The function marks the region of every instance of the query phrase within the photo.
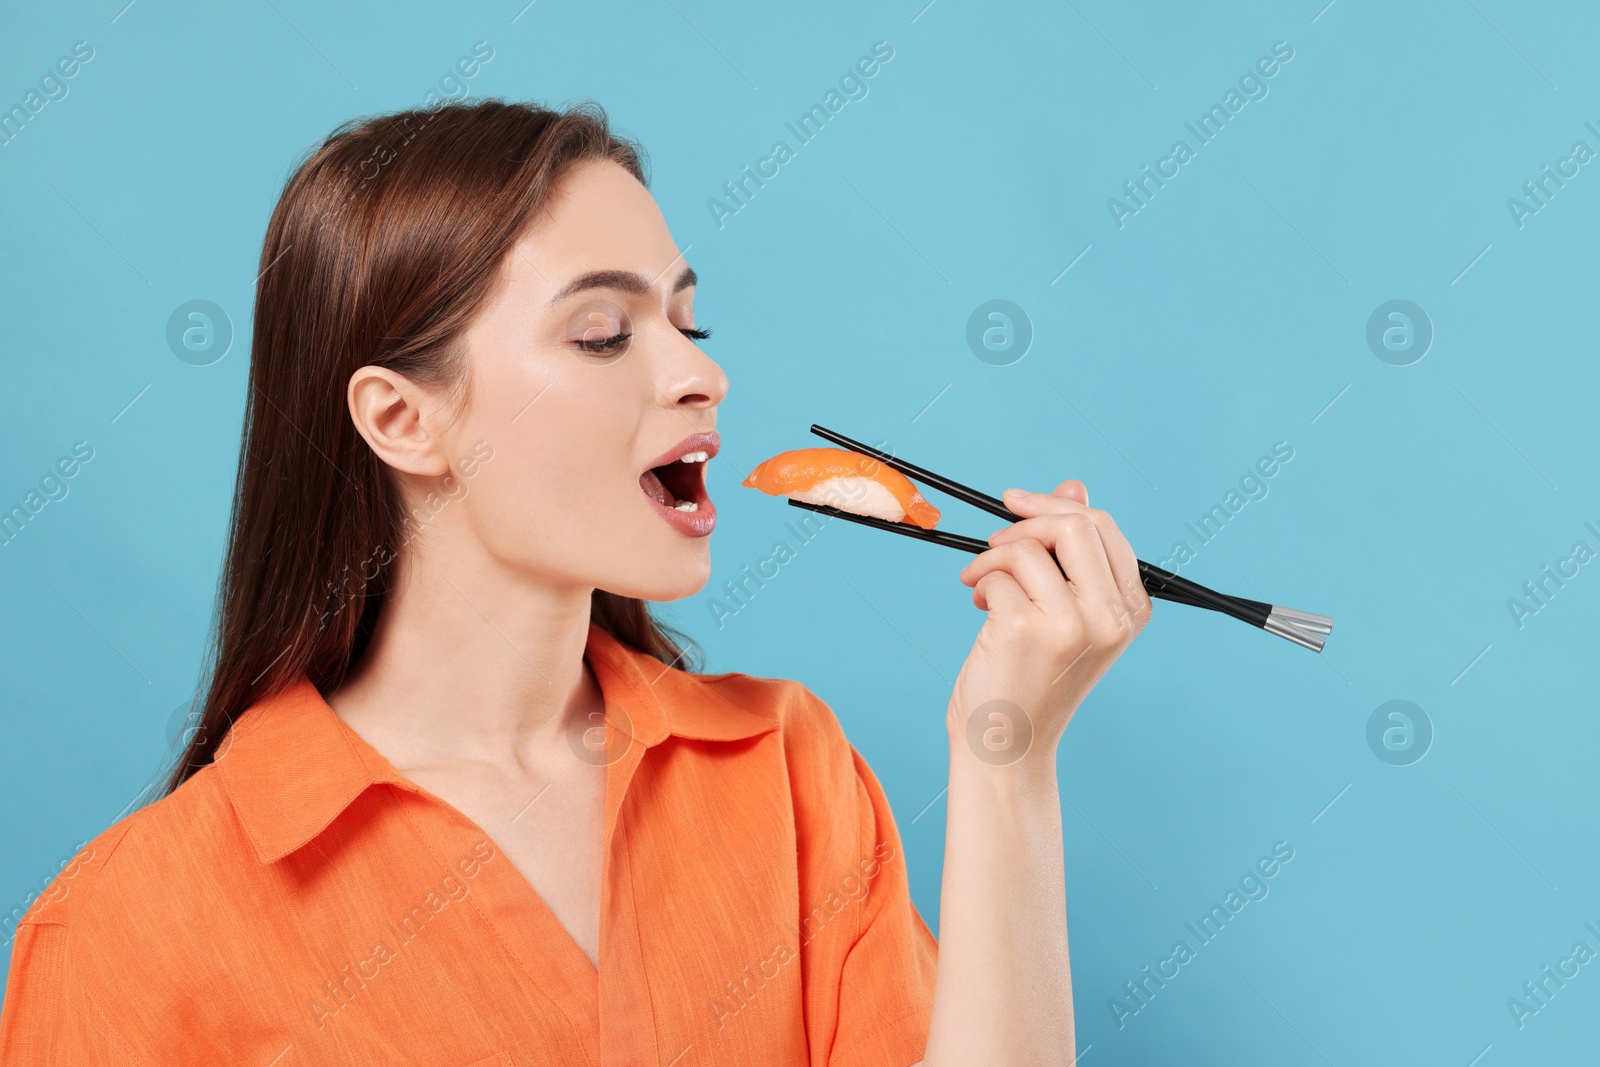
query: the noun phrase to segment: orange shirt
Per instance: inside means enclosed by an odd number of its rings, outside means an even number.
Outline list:
[[[921,1057],[929,1026],[937,944],[911,903],[899,838],[883,791],[822,700],[794,681],[671,670],[591,625],[585,655],[600,684],[618,745],[606,751],[605,842],[598,973],[525,879],[474,821],[406,777],[340,719],[306,678],[240,715],[218,758],[172,794],[104,831],[61,873],[18,926],[0,1028],[0,1065],[340,1065],[686,1067],[709,1064],[908,1067]]]

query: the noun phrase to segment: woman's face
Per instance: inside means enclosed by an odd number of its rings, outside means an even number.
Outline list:
[[[710,574],[709,535],[716,515],[705,489],[706,462],[717,453],[716,412],[728,389],[727,376],[694,340],[694,280],[649,191],[621,167],[608,161],[574,166],[558,184],[545,214],[518,241],[503,266],[502,283],[464,335],[473,384],[461,419],[431,431],[461,484],[448,507],[495,561],[551,584],[595,588],[648,600],[675,600],[702,589]]]

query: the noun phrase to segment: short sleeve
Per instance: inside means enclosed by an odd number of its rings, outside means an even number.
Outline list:
[[[829,1067],[909,1067],[921,1060],[930,1026],[937,959],[937,942],[910,899],[908,876],[901,843],[887,798],[864,758],[851,746],[856,782],[859,831],[857,855],[862,857],[859,875],[868,888],[859,913],[859,930],[843,961],[839,991],[838,1023],[828,1062]]]
[[[14,942],[4,1003],[0,1013],[0,1065],[71,1064],[75,1067],[129,1067],[140,1063],[118,1039],[108,1020],[90,999],[80,977],[73,972],[68,953],[69,926],[54,922],[24,922],[18,926]]]

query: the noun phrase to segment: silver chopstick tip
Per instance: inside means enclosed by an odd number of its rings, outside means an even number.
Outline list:
[[[1323,634],[1303,629],[1279,617],[1274,612],[1266,621],[1262,628],[1267,631],[1318,653],[1322,651],[1327,639]]]
[[[1331,617],[1273,605],[1270,610],[1270,615],[1289,625],[1308,631],[1325,635],[1331,633],[1333,622]]]

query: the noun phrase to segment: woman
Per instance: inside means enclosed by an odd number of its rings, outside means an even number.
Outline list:
[[[205,712],[162,800],[117,823],[87,846],[19,926],[0,1036],[4,1064],[813,1064],[1070,1064],[1074,1053],[1055,748],[1073,710],[1150,616],[1130,546],[1075,480],[1048,494],[1007,491],[1018,518],[960,573],[986,620],[949,698],[950,776],[939,946],[911,905],[897,831],[881,788],[821,700],[795,681],[687,672],[682,648],[644,606],[690,596],[708,580],[714,508],[704,489],[727,377],[696,343],[695,282],[646,187],[638,153],[592,107],[559,112],[493,101],[398,114],[340,127],[293,174],[267,227],[257,294],[246,422]]]

